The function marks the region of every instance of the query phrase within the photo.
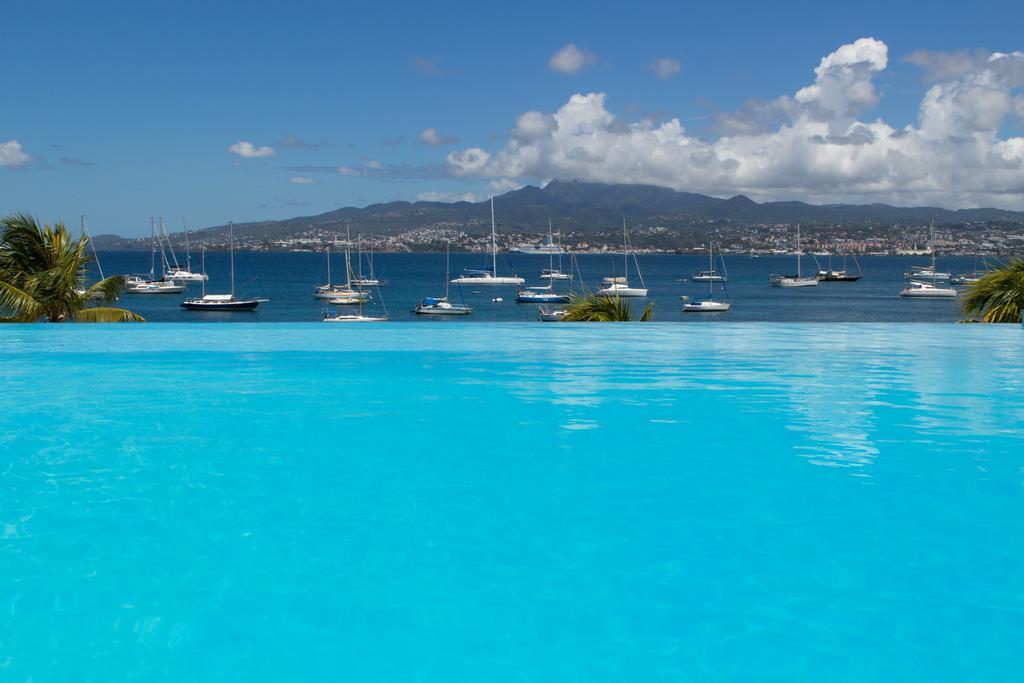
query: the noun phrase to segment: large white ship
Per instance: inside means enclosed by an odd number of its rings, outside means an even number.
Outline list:
[[[514,247],[511,251],[517,253],[527,254],[546,255],[552,254],[556,255],[565,253],[564,249],[553,241],[551,234],[543,235],[543,240],[541,244],[524,244]]]

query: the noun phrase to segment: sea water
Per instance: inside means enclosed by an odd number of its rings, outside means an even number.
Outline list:
[[[781,288],[769,286],[769,274],[796,273],[796,256],[725,256],[728,283],[714,285],[714,297],[732,302],[729,313],[682,313],[681,295],[696,299],[709,296],[709,284],[690,282],[691,274],[708,268],[707,255],[640,255],[629,266],[629,280],[634,286],[647,285],[650,297],[628,300],[636,318],[652,302],[656,321],[894,322],[954,322],[963,318],[958,299],[901,299],[898,292],[906,286],[903,275],[915,265],[928,264],[926,257],[860,257],[864,277],[859,282],[823,282],[812,288]],[[326,261],[324,253],[237,253],[236,262],[238,294],[267,298],[255,312],[238,313],[185,311],[179,307],[183,298],[200,294],[200,284],[190,283],[187,294],[123,295],[119,304],[139,313],[152,322],[306,322],[319,320],[330,307],[313,297],[314,287],[327,282]],[[375,273],[387,285],[368,289],[373,301],[364,308],[364,315],[387,315],[395,322],[438,323],[437,316],[416,316],[410,312],[423,297],[445,294],[445,254],[385,253],[374,256]],[[537,321],[538,305],[515,303],[517,286],[450,285],[450,300],[471,306],[475,311],[458,322]],[[623,257],[612,253],[579,255],[574,288],[578,293],[581,283],[591,292],[601,287],[602,278],[623,275]],[[541,270],[548,267],[547,255],[501,254],[497,263],[500,276],[516,273],[527,281],[524,286],[542,286],[550,283],[539,279]],[[113,252],[99,254],[105,273],[136,273],[150,269],[150,253]],[[230,292],[228,254],[207,252],[208,292]],[[451,253],[451,276],[491,264],[485,254]],[[938,268],[956,274],[984,268],[983,260],[963,256],[939,259]],[[333,283],[344,282],[344,258],[333,254]],[[803,256],[803,275],[813,275],[819,269],[813,257]],[[852,257],[845,262],[850,273],[860,272]],[[569,283],[556,280],[555,291],[566,291]],[[835,256],[831,267],[842,269],[844,259]],[[822,268],[830,267],[828,257],[817,257]],[[562,269],[568,271],[568,257],[563,257]],[[346,306],[345,312],[355,312],[356,307]],[[363,273],[370,271],[364,258]],[[716,256],[716,269],[723,270]]]
[[[1019,326],[815,324],[629,325],[310,325],[4,326],[0,333],[0,681],[31,681],[1011,681],[1024,669],[1024,378],[1024,333]]]

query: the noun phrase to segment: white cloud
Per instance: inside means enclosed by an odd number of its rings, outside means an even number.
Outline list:
[[[451,136],[443,135],[435,128],[425,128],[420,135],[420,141],[424,144],[434,146],[440,146],[458,143],[458,138]]]
[[[463,201],[468,202],[475,202],[479,201],[477,195],[471,192],[459,193],[455,192],[451,193],[437,192],[432,191],[420,193],[417,197],[417,201],[438,202],[443,202],[450,203]]]
[[[365,168],[373,170],[379,170],[383,168],[382,162],[373,159],[365,160]]]
[[[312,178],[301,176],[293,176],[289,178],[289,182],[293,184],[303,185],[314,184],[316,181]]]
[[[454,177],[530,182],[553,178],[649,184],[721,195],[744,193],[759,199],[799,198],[817,201],[878,201],[965,206],[990,205],[1024,209],[1024,137],[1000,138],[1003,121],[1022,107],[1016,91],[1024,86],[1024,52],[992,54],[971,69],[932,85],[920,104],[917,123],[897,128],[867,114],[880,100],[873,79],[888,66],[888,46],[880,41],[864,37],[825,56],[815,70],[814,81],[791,96],[784,95],[770,102],[754,102],[720,120],[720,135],[712,140],[689,133],[679,120],[629,122],[616,117],[607,107],[605,93],[575,94],[555,113],[527,112],[520,116],[503,146],[494,152],[474,147],[448,153],[446,171]]]
[[[677,74],[681,71],[681,65],[679,61],[667,57],[663,57],[654,60],[648,67],[656,74],[659,79],[668,79]]]
[[[238,141],[227,148],[228,152],[232,153],[244,158],[263,158],[272,156],[276,153],[270,146],[262,146],[258,147],[247,141]]]
[[[549,59],[549,68],[555,71],[565,74],[574,74],[596,62],[597,58],[593,52],[580,49],[574,44],[570,43],[555,52]]]
[[[0,142],[0,167],[18,168],[26,164],[30,161],[29,155],[24,152],[20,144],[17,140],[12,140],[5,142]]]
[[[343,176],[357,176],[362,175],[362,171],[358,169],[352,167],[346,166],[342,166],[337,168],[337,173]]]

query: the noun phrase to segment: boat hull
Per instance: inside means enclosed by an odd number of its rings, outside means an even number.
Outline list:
[[[252,311],[256,309],[261,301],[258,300],[244,300],[240,301],[220,302],[186,301],[180,304],[181,308],[188,310],[201,311]]]
[[[775,276],[770,279],[770,285],[777,287],[793,288],[810,287],[817,287],[819,280],[815,277],[810,278],[804,277],[782,276]]]
[[[440,308],[425,306],[417,306],[413,311],[414,314],[419,315],[455,316],[462,315],[467,315],[472,313],[472,308],[467,307],[463,308],[454,306],[450,308]]]
[[[635,288],[625,287],[623,288],[603,288],[598,291],[599,294],[604,296],[611,297],[636,298],[648,297],[648,288]]]
[[[520,285],[525,283],[525,279],[518,277],[458,277],[449,281],[453,284],[478,285]]]
[[[900,291],[900,296],[906,298],[926,298],[930,299],[939,298],[955,298],[957,295],[957,291],[953,289],[942,288],[930,289],[918,289],[908,288]]]
[[[725,312],[731,309],[731,303],[725,302],[703,301],[705,302],[692,302],[683,304],[682,308],[682,312]]]
[[[322,322],[341,323],[376,322],[387,322],[389,319],[385,317],[376,317],[353,315],[339,315],[337,316],[326,316]]]

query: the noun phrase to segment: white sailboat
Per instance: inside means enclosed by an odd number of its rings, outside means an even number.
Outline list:
[[[930,228],[931,254],[931,265],[926,269],[930,276],[930,283],[925,279],[911,279],[907,287],[901,290],[899,296],[909,298],[955,298],[959,293],[950,286],[938,286],[939,275],[936,271],[936,258],[934,240],[934,229],[932,221]],[[945,277],[948,281],[948,273]]]
[[[138,275],[129,275],[125,276],[126,287],[124,292],[132,294],[177,294],[185,291],[185,285],[164,278],[157,280],[155,276],[156,270],[157,237],[153,218],[151,218],[151,266],[148,279]],[[163,247],[161,242],[159,246],[161,252],[162,262],[166,267],[166,257],[163,252]]]
[[[348,249],[346,249],[346,260],[347,282],[356,285],[355,297],[345,296],[339,299],[331,299],[327,302],[332,305],[348,305],[353,303],[359,306],[358,313],[354,314],[346,313],[337,313],[333,315],[324,312],[323,322],[342,323],[379,322],[385,322],[389,320],[385,306],[385,316],[369,316],[363,315],[363,305],[368,299],[362,297],[367,294],[362,290],[362,278],[353,278]],[[350,244],[350,235],[347,240]]]
[[[327,283],[316,287],[314,291],[314,298],[326,300],[333,305],[358,305],[367,303],[371,297],[368,293],[352,287],[353,283],[350,259],[350,238],[346,241],[345,264],[346,280],[344,285],[333,285],[331,279],[331,252],[329,244],[326,251],[327,271]]]
[[[554,279],[549,277],[549,284],[542,286],[532,286],[521,289],[517,292],[516,303],[568,303],[570,299],[569,293],[565,292],[561,293],[554,291],[553,283]],[[548,274],[558,272],[554,268],[553,253],[549,253],[549,266],[544,272]],[[549,237],[550,239],[552,227],[549,219]]]
[[[367,259],[369,268],[369,275],[364,277],[362,269],[363,258],[362,243],[361,235],[357,235],[357,264],[358,272],[352,281],[352,284],[362,287],[378,287],[383,286],[383,282],[374,275],[374,268],[372,242],[370,244],[370,248]]]
[[[453,304],[449,302],[450,284],[455,281],[450,279],[450,240],[446,245],[445,295],[441,297],[426,297],[414,308],[413,313],[420,315],[466,315],[472,313],[472,308],[463,304]]]
[[[263,299],[254,298],[248,299],[240,299],[235,296],[235,288],[234,247],[233,234],[233,223],[229,222],[230,283],[231,289],[230,294],[206,294],[205,247],[204,245],[201,252],[202,272],[203,278],[201,296],[197,298],[187,299],[179,305],[186,310],[207,311],[254,311]]]
[[[691,282],[727,282],[727,273],[725,272],[724,259],[723,260],[723,272],[719,273],[715,270],[712,253],[712,243],[709,238],[709,268],[703,271],[699,271],[691,276]]]
[[[497,252],[496,239],[496,227],[493,194],[490,198],[492,233],[492,264],[490,268],[476,269],[467,269],[458,277],[450,281],[455,284],[488,285],[520,285],[525,283],[525,279],[517,276],[498,276],[496,270],[496,256]]]
[[[539,278],[543,280],[572,280],[572,272],[566,273],[562,272],[562,255],[564,252],[561,242],[561,231],[558,236],[557,251],[553,252],[548,252],[550,257],[552,253],[557,253],[558,257],[558,264],[557,268],[553,267],[552,263],[552,258],[549,258],[549,267],[542,270]],[[548,240],[553,241],[552,223],[549,219],[549,233]]]
[[[186,261],[184,267],[180,266],[175,260],[175,265],[165,275],[165,279],[169,279],[177,282],[195,282],[202,281],[207,279],[205,275],[201,273],[195,273],[191,271],[191,261],[189,239],[189,232],[184,216],[183,219],[183,226],[185,234]],[[168,245],[170,245],[170,241],[168,237]]]
[[[682,307],[682,312],[727,312],[731,307],[731,303],[724,301],[716,301],[714,298],[714,285],[716,281],[725,282],[725,275],[720,279],[714,279],[710,277],[702,281],[707,281],[709,285],[709,294],[708,298],[695,301],[685,300]],[[709,269],[704,273],[715,274],[713,259],[713,244],[709,239]],[[723,267],[723,273],[725,272],[724,257],[722,261]]]
[[[607,296],[622,297],[648,297],[648,290],[643,280],[638,263],[635,264],[642,287],[631,287],[628,280],[629,262],[630,252],[625,218],[623,218],[624,271],[624,275],[620,277],[607,277],[603,279],[603,286],[597,293]]]
[[[773,274],[769,276],[769,281],[772,286],[781,287],[817,287],[819,280],[815,277],[806,277],[802,275],[801,264],[800,224],[797,224],[797,270],[796,275],[779,275]]]

